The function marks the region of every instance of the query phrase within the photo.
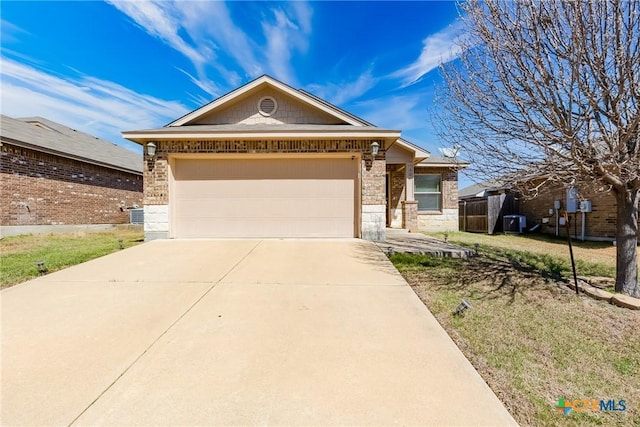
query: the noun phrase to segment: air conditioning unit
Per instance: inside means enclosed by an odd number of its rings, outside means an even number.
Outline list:
[[[519,234],[523,233],[526,228],[526,216],[522,215],[505,215],[503,218],[503,231],[506,233],[515,233]]]
[[[130,223],[133,224],[144,224],[144,210],[143,208],[139,208],[137,209],[130,209]]]

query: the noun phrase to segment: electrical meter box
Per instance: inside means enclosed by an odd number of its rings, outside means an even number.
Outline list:
[[[580,202],[580,212],[589,213],[593,212],[592,211],[592,202],[589,200],[584,200]]]
[[[572,188],[567,189],[566,198],[566,212],[570,213],[574,213],[578,212],[580,207],[580,203],[578,197],[578,189],[574,187],[570,187]]]

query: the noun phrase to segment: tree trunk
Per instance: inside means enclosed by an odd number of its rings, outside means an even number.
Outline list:
[[[638,281],[637,245],[638,233],[638,201],[640,194],[639,190],[627,190],[625,191],[616,191],[617,207],[617,224],[616,241],[617,247],[616,280],[615,288],[616,292],[627,294],[633,297],[640,298],[640,288]]]

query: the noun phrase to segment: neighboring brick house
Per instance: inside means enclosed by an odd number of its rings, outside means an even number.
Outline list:
[[[0,198],[0,223],[4,235],[28,225],[31,232],[41,226],[109,224],[129,223],[130,219],[127,208],[142,204],[142,156],[112,143],[40,117],[16,119],[2,115],[0,125]]]
[[[613,193],[605,191],[600,191],[591,184],[576,185],[574,194],[570,189],[558,184],[553,185],[547,184],[541,188],[536,197],[531,199],[521,198],[520,203],[520,214],[525,215],[532,224],[541,224],[543,233],[555,233],[556,225],[555,214],[550,214],[554,207],[554,201],[560,201],[562,210],[568,209],[570,211],[578,210],[571,214],[570,229],[573,237],[582,238],[583,230],[583,217],[584,219],[584,240],[614,240],[616,235],[616,216],[617,202]],[[590,201],[591,212],[582,213],[580,210],[579,201]],[[571,201],[574,197],[577,201],[576,206],[571,209]],[[638,232],[640,237],[640,226]]]
[[[573,237],[586,240],[614,240],[616,235],[616,202],[615,197],[611,192],[603,191],[589,184],[577,185],[571,188],[558,184],[547,183],[540,188],[535,197],[519,197],[517,192],[510,190],[507,184],[477,184],[460,190],[460,199],[461,203],[471,204],[482,199],[498,198],[502,196],[503,202],[505,196],[517,202],[509,205],[508,214],[525,215],[528,229],[538,225],[541,232],[548,234],[556,234],[566,236],[566,228],[560,224],[560,218],[565,210],[569,212],[570,222],[570,232]],[[580,209],[580,201],[590,201],[590,212],[582,213]],[[560,202],[560,209],[556,211],[556,202]]]
[[[145,234],[147,239],[162,238],[235,237],[357,237],[372,240],[385,240],[385,226],[405,228],[414,231],[421,229],[457,229],[457,204],[457,164],[432,157],[428,152],[400,138],[400,131],[379,128],[304,91],[297,90],[268,76],[263,76],[158,129],[123,132],[124,137],[145,146],[144,179]]]

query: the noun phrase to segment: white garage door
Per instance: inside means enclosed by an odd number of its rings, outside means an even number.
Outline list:
[[[355,220],[358,174],[357,161],[350,158],[328,159],[291,159],[176,159],[174,166],[174,184],[172,197],[175,231],[174,236],[178,238],[276,237],[354,237],[356,232]]]

